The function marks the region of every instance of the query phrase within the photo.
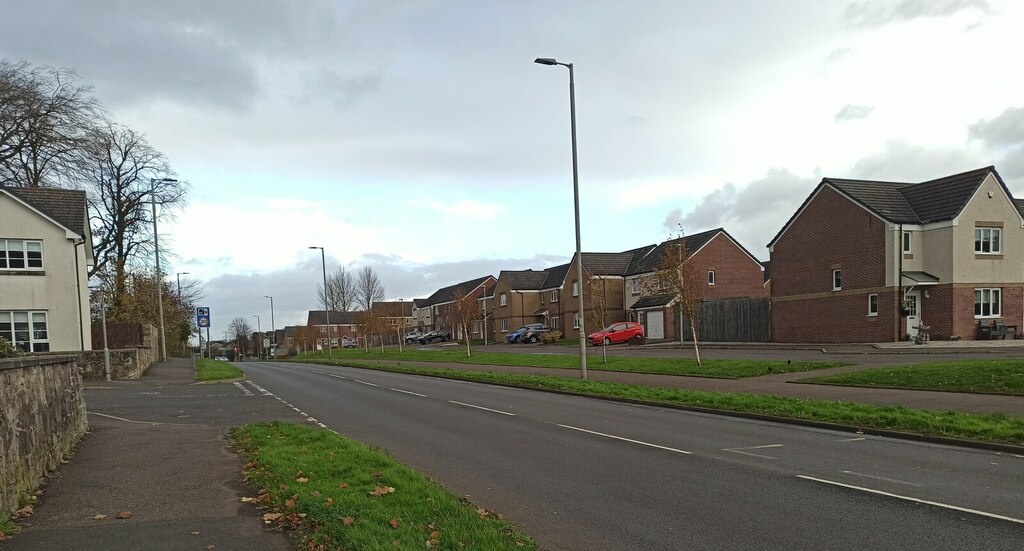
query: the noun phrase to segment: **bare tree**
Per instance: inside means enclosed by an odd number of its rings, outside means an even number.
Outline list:
[[[317,295],[321,303],[327,303],[332,311],[345,312],[350,311],[355,304],[356,300],[356,291],[355,282],[352,274],[347,271],[345,267],[339,267],[336,271],[329,275],[327,279],[328,296],[326,302],[322,283],[317,285]]]
[[[467,357],[472,357],[470,341],[470,333],[469,328],[472,323],[480,318],[480,310],[477,298],[471,295],[467,295],[463,288],[459,287],[453,291],[453,301],[450,306],[454,319],[461,329],[465,341],[467,353]]]
[[[374,303],[383,300],[385,296],[385,290],[375,270],[369,266],[364,266],[359,271],[356,278],[355,287],[355,295],[357,307],[362,310],[369,311]]]
[[[664,254],[660,260],[655,275],[655,280],[666,293],[675,295],[675,307],[680,315],[680,319],[685,316],[689,321],[697,366],[701,365],[697,330],[700,311],[700,304],[704,297],[705,286],[703,285],[695,263],[688,262],[689,254],[686,248],[684,235],[665,244]]]
[[[254,332],[252,327],[244,317],[236,317],[229,323],[227,335],[235,340],[243,356],[248,349],[250,342],[250,337]]]
[[[590,276],[587,280],[587,290],[590,297],[591,308],[587,316],[587,321],[591,327],[605,328],[607,324],[608,304],[607,279],[595,276]],[[602,345],[602,355],[603,363],[607,363],[607,338]]]
[[[36,67],[26,62],[14,63],[0,59],[0,184],[23,187],[74,185],[89,135],[102,113],[92,93],[92,89],[77,83],[77,76],[72,70],[47,67]]]

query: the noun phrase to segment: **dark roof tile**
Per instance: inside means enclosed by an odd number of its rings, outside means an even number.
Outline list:
[[[437,290],[425,300],[422,306],[431,306],[451,302],[454,298],[455,292],[460,288],[466,293],[470,293],[489,279],[494,277],[490,275],[486,275],[472,280],[466,281],[445,287]]]
[[[4,189],[48,216],[60,224],[84,237],[86,233],[86,226],[88,222],[86,195],[84,191],[42,187],[22,188],[0,186]]]

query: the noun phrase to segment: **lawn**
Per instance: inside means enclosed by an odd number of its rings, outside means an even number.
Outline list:
[[[537,549],[531,540],[493,512],[474,507],[416,471],[398,463],[383,452],[345,438],[331,431],[287,423],[273,422],[238,427],[231,431],[233,441],[245,459],[244,476],[260,495],[247,499],[268,510],[262,515],[265,523],[297,530],[297,549],[344,549],[354,551],[385,549],[457,549],[491,551]]]
[[[986,359],[901,365],[800,380],[801,383],[808,383],[853,386],[995,394],[1024,395],[1024,359]]]
[[[702,366],[697,366],[694,360],[686,358],[650,358],[609,355],[606,364],[602,362],[600,349],[590,348],[588,352],[587,368],[591,370],[736,379],[779,373],[808,371],[841,366],[846,364],[831,362],[759,360],[704,360]],[[517,366],[562,369],[579,369],[579,358],[575,354],[474,352],[472,357],[467,357],[465,347],[456,349],[438,350],[406,349],[401,353],[396,349],[389,349],[383,354],[379,349],[367,351],[360,349],[337,350],[332,352],[332,359],[340,364],[356,360],[408,361]],[[317,361],[325,359],[325,355],[308,353],[294,357],[291,361]],[[531,347],[531,350],[543,351],[543,347]]]
[[[570,392],[595,396],[631,399],[654,403],[751,413],[831,423],[850,426],[1018,445],[1024,445],[1024,417],[1011,417],[1000,414],[974,414],[954,412],[941,412],[890,406],[883,407],[854,403],[739,393],[723,393],[661,388],[558,377],[385,365],[366,362],[349,362],[345,365],[370,369],[427,375],[529,388]]]
[[[195,381],[212,381],[238,378],[243,376],[243,372],[229,362],[203,358],[196,361],[196,370]]]

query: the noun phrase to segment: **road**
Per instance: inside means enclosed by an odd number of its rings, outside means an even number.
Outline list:
[[[517,523],[543,547],[556,550],[795,549],[1020,549],[1024,528],[1024,457],[1006,454],[831,431],[448,380],[348,368],[282,363],[245,363],[239,365],[264,392],[346,436],[387,450],[393,457],[439,481],[454,492]]]

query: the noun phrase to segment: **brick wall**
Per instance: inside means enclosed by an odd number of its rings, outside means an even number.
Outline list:
[[[800,342],[817,343],[840,342],[889,342],[894,340],[895,316],[895,291],[878,291],[878,316],[867,316],[867,292],[822,298],[772,302],[772,339],[776,342]]]
[[[715,285],[706,285],[704,298],[709,299],[740,297],[761,297],[765,295],[762,267],[724,235],[720,233],[703,247],[700,251],[688,261],[695,264],[703,282],[707,284],[707,271],[715,270]]]

